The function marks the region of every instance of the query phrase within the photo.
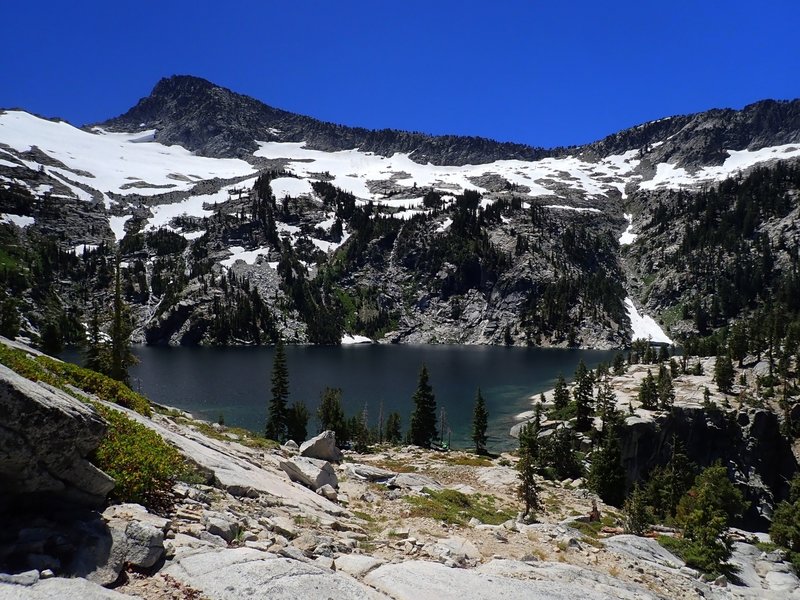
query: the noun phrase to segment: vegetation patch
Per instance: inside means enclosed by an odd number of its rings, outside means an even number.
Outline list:
[[[498,525],[514,517],[514,514],[506,510],[500,510],[495,507],[495,497],[487,495],[475,494],[469,496],[455,490],[445,489],[437,492],[424,487],[424,496],[409,496],[404,499],[411,505],[411,517],[427,517],[451,524],[464,525],[473,517],[486,524]]]
[[[71,363],[63,362],[44,356],[39,356],[36,360],[62,381],[79,388],[84,391],[95,395],[104,400],[130,409],[145,416],[151,416],[152,410],[146,397],[133,391],[121,382],[91,370],[83,368]]]
[[[441,457],[437,456],[441,461],[451,465],[481,467],[487,467],[493,465],[492,461],[488,458],[484,456],[473,455],[467,454],[460,453],[456,454],[443,454]]]
[[[93,402],[94,409],[109,423],[107,434],[91,458],[93,463],[115,480],[116,484],[109,497],[120,502],[137,502],[149,507],[158,507],[166,502],[173,483],[176,479],[192,475],[192,471],[178,451],[167,443],[155,432],[143,425],[134,421],[119,411]]]
[[[219,429],[215,428],[211,423],[205,421],[189,419],[181,414],[175,420],[192,426],[198,431],[208,437],[222,441],[235,441],[243,445],[251,448],[266,449],[275,449],[279,447],[278,442],[258,435],[246,429],[236,427],[224,426]],[[231,434],[235,435],[238,439],[232,439]]]
[[[178,479],[196,480],[197,475],[176,449],[164,441],[158,434],[119,411],[97,402],[89,401],[82,394],[75,392],[76,388],[110,402],[125,406],[147,416],[151,413],[148,400],[117,381],[90,370],[44,356],[33,357],[25,351],[0,344],[0,362],[24,377],[49,384],[92,406],[108,423],[107,433],[91,457],[92,463],[113,478],[116,484],[110,495],[111,499],[121,502],[136,502],[152,508],[165,507],[173,483]]]

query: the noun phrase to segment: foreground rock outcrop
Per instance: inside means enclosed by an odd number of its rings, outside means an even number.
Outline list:
[[[89,462],[86,457],[98,446],[106,430],[106,423],[92,408],[59,390],[33,382],[0,365],[0,487],[0,512],[4,505],[15,503],[23,505],[33,502],[64,502],[85,506],[100,506],[114,485],[113,480]]]

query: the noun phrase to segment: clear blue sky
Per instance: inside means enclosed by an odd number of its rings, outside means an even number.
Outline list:
[[[398,2],[329,0],[179,2],[131,1],[29,2],[6,0],[2,9],[3,32],[0,56],[0,107],[20,107],[47,116],[60,116],[78,125],[119,115],[150,91],[159,78],[173,74],[194,74],[281,108],[344,124],[443,133],[471,134],[550,147],[587,142],[643,121],[717,107],[739,107],[767,97],[788,99],[800,96],[800,0],[741,1],[737,0],[608,1],[529,0],[488,2],[412,0]]]

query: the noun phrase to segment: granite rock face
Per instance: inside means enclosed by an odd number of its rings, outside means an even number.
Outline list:
[[[334,462],[338,462],[342,460],[342,452],[336,445],[335,433],[330,430],[326,430],[318,435],[302,443],[299,449],[300,456]]]
[[[316,491],[324,486],[329,485],[334,489],[338,487],[338,479],[330,463],[324,460],[305,457],[301,456],[289,459],[280,463],[280,468],[285,471],[291,480],[302,484]]]
[[[4,501],[26,503],[30,500],[52,500],[86,506],[99,506],[114,485],[113,480],[85,459],[99,444],[106,431],[106,423],[92,408],[59,390],[48,388],[27,379],[0,365],[0,413],[3,417],[0,427],[0,510]]]

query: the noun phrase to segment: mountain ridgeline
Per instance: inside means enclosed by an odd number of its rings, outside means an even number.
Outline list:
[[[798,204],[800,200],[800,101],[761,101],[738,111],[719,109],[646,123],[581,147],[544,149],[477,138],[345,127],[280,110],[195,77],[177,76],[161,80],[150,94],[122,116],[83,130],[12,111],[0,112],[0,294],[0,324],[5,335],[25,335],[49,348],[78,341],[85,324],[110,302],[116,251],[120,252],[121,292],[130,307],[134,338],[154,344],[266,344],[281,338],[290,343],[338,344],[346,335],[400,343],[465,343],[607,348],[628,346],[634,337],[653,334],[623,301],[656,318],[675,342],[722,333],[708,353],[723,344],[729,326],[737,321],[798,314]]]

